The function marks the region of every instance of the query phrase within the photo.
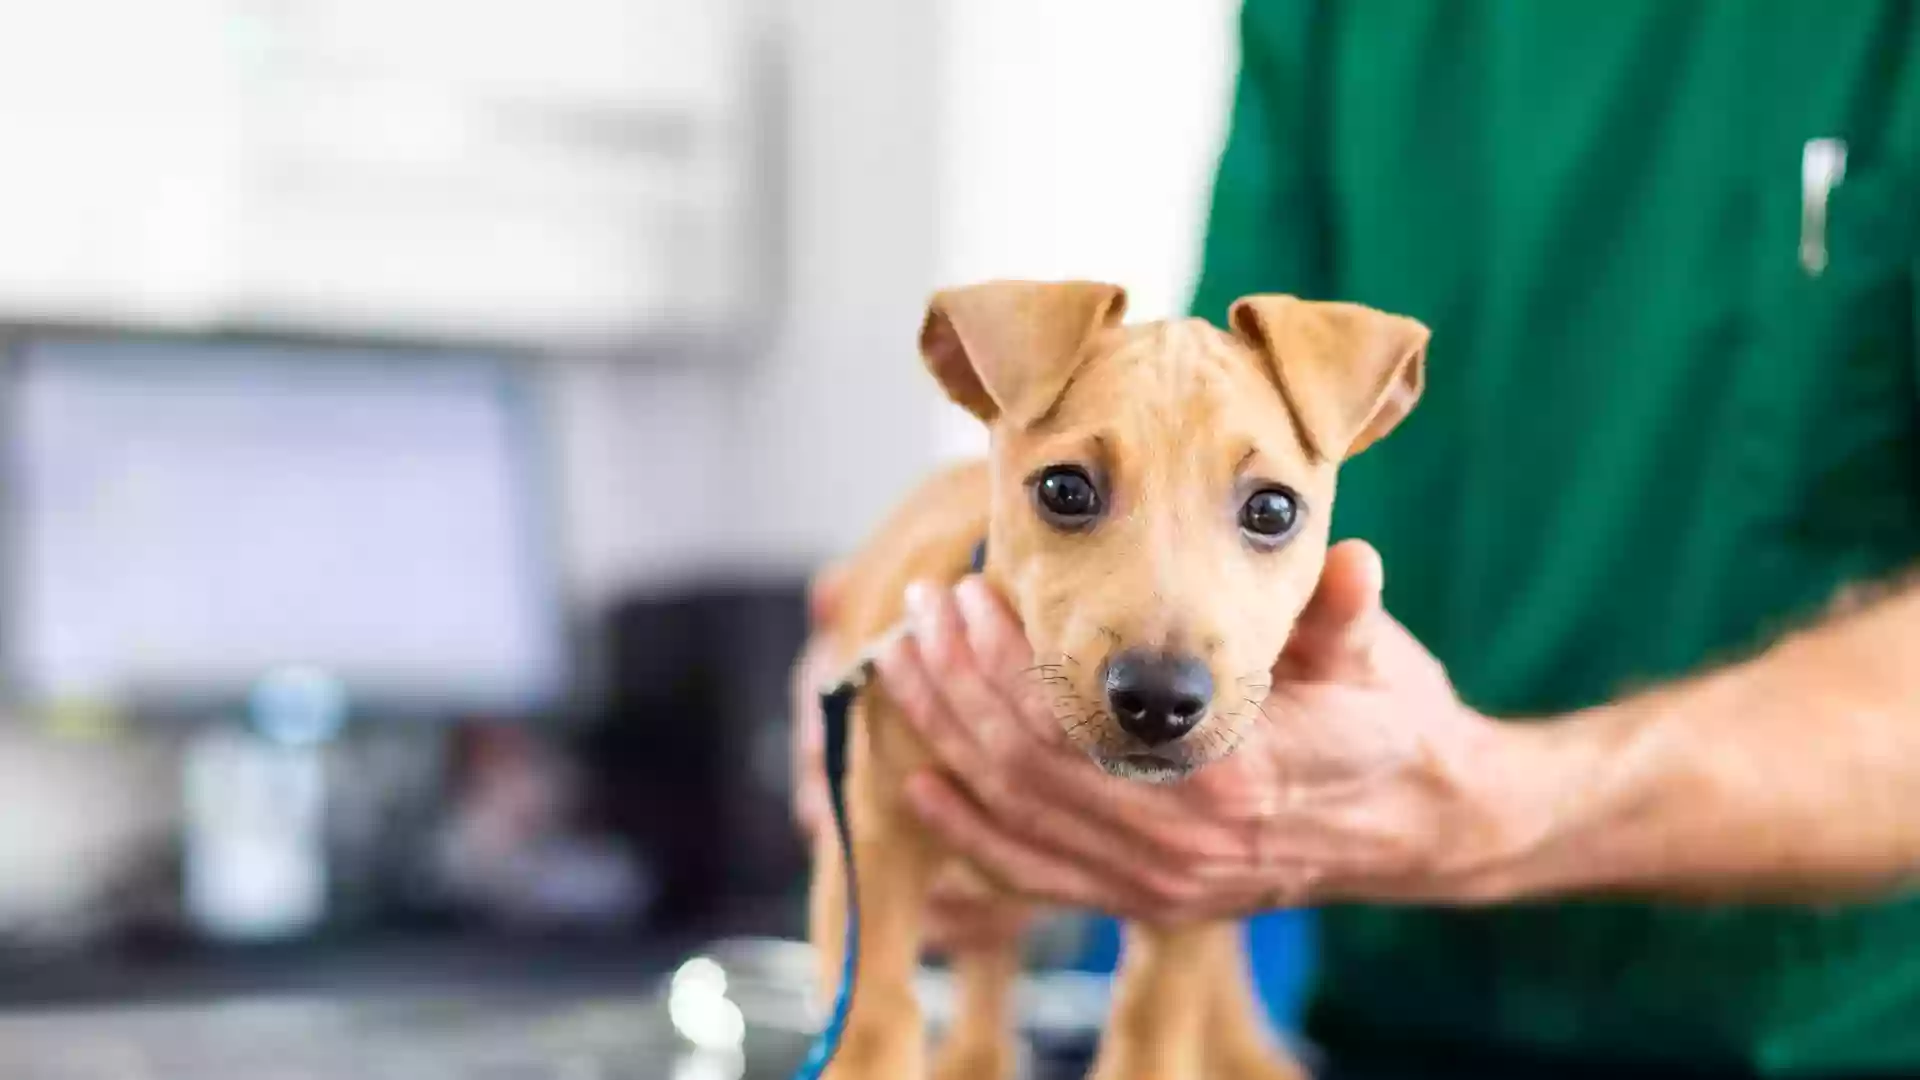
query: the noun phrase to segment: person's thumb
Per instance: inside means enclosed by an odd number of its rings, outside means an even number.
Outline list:
[[[1379,553],[1363,540],[1347,540],[1329,549],[1317,587],[1298,619],[1276,670],[1276,676],[1297,679],[1328,679],[1363,675],[1370,664],[1372,618],[1381,609],[1384,572]]]

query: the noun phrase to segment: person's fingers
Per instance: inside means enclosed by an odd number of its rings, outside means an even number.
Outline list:
[[[808,584],[807,596],[810,622],[816,629],[828,626],[839,609],[848,577],[848,564],[841,562],[826,564],[816,572]]]
[[[1031,908],[990,887],[978,874],[954,864],[938,875],[930,888],[925,912],[927,941],[934,951],[945,954],[1003,945],[1017,940],[1024,934],[1031,917]]]
[[[790,758],[792,809],[796,824],[809,841],[823,825],[828,813],[828,797],[824,772],[824,734],[816,688],[824,650],[822,643],[816,641],[810,645],[794,665],[790,690],[791,726]]]
[[[1056,717],[1055,703],[1072,692],[1064,657],[1036,658],[1019,622],[998,594],[979,576],[969,576],[958,584],[952,593],[964,628],[964,636],[980,670],[1004,699],[1016,705],[1015,716],[1032,736],[1050,745],[1063,746],[1068,743],[1062,726]]]
[[[810,842],[817,838],[822,830],[829,827],[830,815],[830,795],[824,779],[813,780],[810,773],[796,778],[795,788],[793,794],[793,813],[796,825],[804,839]]]
[[[974,695],[974,715],[965,717],[953,706],[951,689],[957,683],[951,668],[943,678],[924,659],[925,645],[921,635],[903,635],[880,652],[876,658],[881,677],[894,700],[948,776],[962,777],[977,796],[995,807],[998,814],[1042,822],[1081,849],[1100,850],[1104,845],[1083,835],[1088,829],[1057,810],[1038,805],[1021,793],[1021,786],[1006,762],[995,759],[977,735],[984,726],[994,723],[1007,728],[1006,704]],[[981,720],[982,711],[1003,716],[997,720]],[[961,690],[962,701],[972,692]]]
[[[1088,788],[1083,781],[1104,779],[1084,761],[1070,761],[1081,775],[1062,778],[1058,761],[1048,761],[1044,746],[1020,755],[995,756],[977,734],[990,725],[1009,728],[1005,703],[991,704],[995,718],[963,718],[944,699],[935,676],[920,659],[922,645],[916,636],[896,641],[878,655],[881,675],[890,693],[932,751],[941,768],[985,804],[994,820],[1014,825],[1027,842],[1041,845],[1080,861],[1126,875],[1144,865],[1137,849],[1116,841],[1112,834],[1100,828],[1099,817],[1080,813],[1080,802],[1093,803],[1115,792]],[[1016,729],[1012,738],[1025,738]]]
[[[982,872],[1024,896],[1064,905],[1096,908],[1120,916],[1180,920],[1209,909],[1220,901],[1207,881],[1140,855],[1117,840],[1105,844],[1102,855],[1131,852],[1133,858],[1089,858],[1082,852],[1068,852],[1043,845],[1025,836],[997,827],[982,810],[943,778],[924,771],[908,780],[908,800],[917,815],[956,852],[973,862]]]
[[[1025,923],[1000,914],[967,909],[948,911],[931,903],[923,914],[923,923],[925,950],[932,957],[949,959],[966,953],[995,949],[1018,940],[1025,933]]]
[[[795,719],[797,745],[817,755],[822,745],[820,702],[819,697],[822,685],[826,681],[825,670],[830,659],[830,651],[825,642],[816,639],[808,645],[794,666],[792,674],[791,705]]]
[[[930,952],[940,956],[951,956],[970,951],[994,948],[1018,941],[1026,932],[1030,919],[1024,907],[1016,902],[982,903],[933,896],[924,911],[926,941]]]
[[[956,906],[967,903],[984,904],[992,901],[1005,899],[1005,895],[992,887],[986,880],[962,863],[954,862],[947,864],[935,877],[929,892],[930,898],[934,901]]]
[[[1013,770],[1038,747],[1019,719],[1015,707],[984,677],[968,643],[967,630],[951,591],[917,584],[909,593],[910,622],[920,655],[926,661],[928,677],[945,703],[948,716],[969,731],[973,741],[990,760],[986,769],[955,772],[982,795],[1004,797],[1011,794]],[[922,731],[923,737],[936,738],[934,733]]]
[[[1376,550],[1363,540],[1348,540],[1335,545],[1328,551],[1320,578],[1314,592],[1296,624],[1296,633],[1310,639],[1339,638],[1359,619],[1379,606],[1384,574],[1382,562]]]
[[[970,774],[985,771],[988,765],[968,726],[957,719],[924,659],[921,643],[913,634],[896,637],[879,651],[874,658],[880,681],[884,684],[889,698],[898,706],[909,724],[927,745],[943,769],[959,774]]]
[[[1206,855],[1204,839],[1216,831],[1197,827],[1173,790],[1126,784],[1105,776],[1078,751],[1066,746],[1051,715],[1032,722],[982,672],[986,665],[974,645],[1001,669],[1031,655],[1023,634],[983,582],[969,581],[956,593],[920,584],[909,592],[911,636],[880,653],[881,678],[944,769],[940,788],[965,787],[971,796],[931,803],[955,811],[944,820],[960,827],[977,826],[968,842],[987,844],[1007,858],[1038,859],[1082,882],[1108,878],[1107,892],[1117,887],[1135,890],[1163,905],[1187,901],[1184,868]],[[1211,847],[1229,849],[1236,838],[1223,836]]]
[[[1347,540],[1329,549],[1317,587],[1299,617],[1281,658],[1280,667],[1286,676],[1297,679],[1329,679],[1364,673],[1370,659],[1369,631],[1375,615],[1380,611],[1384,572],[1379,553],[1363,540]]]
[[[959,855],[971,861],[980,871],[1017,893],[1063,905],[1114,910],[1118,906],[1110,888],[1104,888],[1088,871],[996,829],[978,809],[941,777],[923,771],[908,779],[907,796],[917,815]]]

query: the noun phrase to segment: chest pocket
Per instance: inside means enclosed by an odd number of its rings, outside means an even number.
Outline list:
[[[1753,480],[1773,493],[1777,516],[1768,531],[1791,548],[1820,551],[1850,564],[1849,572],[1870,573],[1920,556],[1920,396],[1916,375],[1916,228],[1916,177],[1906,162],[1852,154],[1826,191],[1802,174],[1769,178],[1757,234],[1752,341],[1746,343],[1751,408],[1745,437]]]

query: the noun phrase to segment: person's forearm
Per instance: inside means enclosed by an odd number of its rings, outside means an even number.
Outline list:
[[[1671,899],[1824,901],[1886,895],[1920,879],[1920,588],[1908,588],[1867,609],[1791,636],[1749,661],[1665,689],[1514,732],[1510,770],[1525,771],[1513,788],[1517,848],[1497,861],[1470,890],[1486,900],[1586,893],[1625,894]]]

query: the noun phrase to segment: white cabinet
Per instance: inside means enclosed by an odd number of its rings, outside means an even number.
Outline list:
[[[767,135],[753,0],[0,0],[0,318],[264,328],[553,343],[610,342],[720,330],[742,319],[760,290],[772,179],[762,173]]]

